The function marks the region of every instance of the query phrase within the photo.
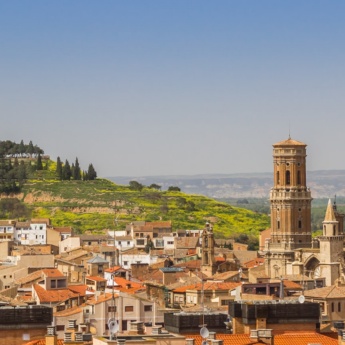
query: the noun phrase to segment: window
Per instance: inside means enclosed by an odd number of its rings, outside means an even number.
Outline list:
[[[277,224],[277,229],[280,229],[280,221],[278,219]]]
[[[280,175],[278,170],[276,174],[277,183],[279,186],[280,182]]]
[[[108,312],[116,312],[117,310],[116,311],[116,306],[108,306]]]
[[[338,312],[341,312],[341,304],[342,303],[338,302]]]
[[[290,185],[290,171],[288,171],[290,170],[286,171],[286,185]]]
[[[65,329],[65,325],[57,325],[56,327],[56,331],[64,331]]]
[[[125,312],[133,312],[134,311],[134,307],[132,306],[125,306]]]
[[[301,175],[299,170],[297,173],[297,184],[300,185],[301,183]]]
[[[331,305],[331,312],[334,312],[334,302],[332,302]]]
[[[123,263],[126,267],[128,265],[128,261],[124,261]]]
[[[144,311],[147,312],[153,311],[152,310],[152,305],[145,305],[144,307]]]
[[[103,266],[99,265],[98,268],[98,273],[103,273]]]
[[[298,222],[298,228],[301,229],[302,227],[302,222],[300,219]]]
[[[65,305],[60,305],[62,306],[57,306],[57,311],[60,311],[65,310]]]

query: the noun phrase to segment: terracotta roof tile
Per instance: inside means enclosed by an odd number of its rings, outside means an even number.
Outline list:
[[[64,276],[60,270],[53,268],[49,269],[43,269],[42,271],[45,276],[50,277],[64,277]]]
[[[337,334],[322,334],[314,332],[302,332],[297,331],[293,332],[286,332],[282,334],[278,334],[274,335],[274,345],[306,345],[311,344],[334,345],[338,345],[338,340],[333,337]],[[252,340],[249,334],[224,334],[216,333],[216,340],[223,340],[224,345],[253,345],[258,344],[262,345],[264,342]],[[195,345],[202,345],[202,337],[197,334],[182,334],[187,338],[195,339]]]
[[[71,298],[77,298],[78,294],[73,292],[68,289],[46,290],[44,288],[37,284],[36,284],[32,286],[35,290],[41,303],[56,303],[65,301]]]

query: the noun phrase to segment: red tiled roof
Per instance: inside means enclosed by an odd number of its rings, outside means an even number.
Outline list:
[[[180,293],[189,290],[195,290],[200,291],[203,287],[204,291],[211,290],[232,290],[241,285],[241,283],[237,282],[205,282],[202,287],[202,283],[199,283],[187,286],[180,287],[174,290],[172,291]]]
[[[68,288],[70,290],[73,292],[77,293],[80,297],[86,296],[86,291],[88,290],[88,286],[86,285],[69,285]]]
[[[145,289],[145,286],[140,283],[135,282],[127,280],[121,277],[114,277],[114,280],[117,285],[116,287],[115,285],[115,290],[116,290],[132,294],[136,293],[137,291]]]
[[[120,266],[114,266],[112,267],[111,267],[107,269],[105,269],[105,272],[112,273],[117,271],[123,268]]]
[[[37,284],[33,285],[33,286],[41,303],[56,303],[65,301],[71,298],[77,298],[78,294],[73,292],[68,289],[46,290],[44,288]]]
[[[334,345],[338,345],[338,340],[333,336],[337,333],[331,334],[322,334],[313,332],[294,331],[296,332],[286,332],[282,334],[278,334],[274,335],[274,345],[306,345],[311,344]],[[249,334],[218,334],[217,332],[216,337],[217,340],[223,340],[224,345],[253,345],[258,344],[262,345],[263,342],[251,339]],[[202,345],[202,337],[197,334],[183,334],[186,338],[190,338],[195,339],[195,345]]]
[[[44,339],[34,340],[33,340],[29,342],[24,344],[25,345],[46,345],[46,342],[45,337]],[[63,345],[65,344],[63,339],[57,339],[57,345]]]
[[[50,269],[43,269],[42,272],[43,272],[45,276],[50,277],[64,277],[64,276],[58,269],[52,268]]]
[[[97,281],[101,281],[99,282],[107,281],[106,279],[98,276],[88,276],[85,278],[90,280]]]
[[[264,263],[264,258],[255,258],[255,259],[248,261],[243,264],[244,267],[248,268],[257,267],[255,266],[263,265]]]
[[[70,308],[57,312],[54,313],[54,316],[68,316],[77,314],[82,312],[82,310],[79,306],[75,306],[71,308]]]

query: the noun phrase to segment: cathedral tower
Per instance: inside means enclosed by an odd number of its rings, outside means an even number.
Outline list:
[[[206,223],[206,226],[202,233],[202,253],[201,272],[210,277],[216,273],[217,267],[215,263],[214,252],[214,248],[215,244],[213,230],[209,223]]]
[[[294,261],[294,250],[298,248],[306,248],[311,247],[311,193],[307,187],[306,174],[306,144],[289,138],[288,140],[282,141],[273,145],[274,185],[270,193],[271,215],[271,238],[265,249],[266,251],[266,273],[272,278],[283,275],[292,273],[290,264]]]

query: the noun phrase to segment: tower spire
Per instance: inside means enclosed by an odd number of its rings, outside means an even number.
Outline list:
[[[329,199],[326,212],[324,221],[327,222],[332,222],[336,221],[336,216],[335,218],[334,210],[332,206],[331,199]]]

